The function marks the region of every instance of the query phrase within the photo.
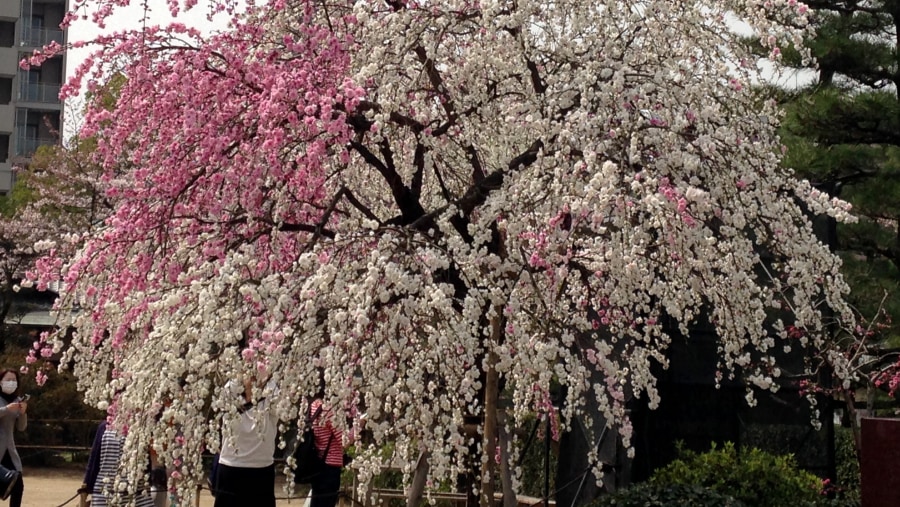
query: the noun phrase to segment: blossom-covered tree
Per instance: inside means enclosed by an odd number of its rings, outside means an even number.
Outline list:
[[[56,146],[42,146],[32,157],[27,167],[18,167],[15,186],[9,194],[0,197],[0,323],[5,323],[8,317],[15,319],[17,293],[26,273],[36,261],[53,248],[55,254],[72,254],[77,244],[64,239],[75,233],[89,229],[92,221],[98,218],[101,206],[90,202],[92,198],[101,197],[89,181],[99,175],[96,166],[87,178],[85,171],[88,163],[84,149],[78,148],[67,149]]]
[[[6,327],[7,318],[16,318],[14,306],[17,291],[27,269],[31,268],[33,261],[44,254],[39,249],[45,245],[41,241],[46,239],[39,234],[48,230],[41,226],[43,217],[18,209],[16,201],[12,196],[2,196],[0,200],[0,266],[0,327]]]
[[[236,17],[228,30],[209,37],[180,24],[105,35],[64,93],[75,93],[86,78],[88,90],[114,72],[127,77],[114,110],[96,107],[87,114],[83,135],[96,136],[114,213],[87,238],[77,257],[44,259],[35,275],[41,285],[59,277],[68,289],[59,306],[61,330],[76,329],[70,345],[51,335],[45,343],[72,363],[88,402],[108,408],[114,423],[129,429],[126,447],[137,471],[150,444],[173,466],[178,491],[193,495],[202,446],[216,450],[223,416],[236,410],[225,382],[246,375],[260,380],[253,396],[266,397],[286,425],[305,412],[306,399],[324,385],[326,401],[349,415],[336,423],[350,429],[365,409],[367,438],[355,463],[364,479],[377,470],[380,446],[388,441],[408,472],[424,452],[430,481],[456,476],[473,454],[484,463],[482,492],[490,493],[498,426],[554,410],[548,392],[554,383],[567,386],[566,412],[580,412],[586,396],[595,397],[602,416],[628,445],[631,433],[624,400],[634,394],[658,403],[652,368],[665,365],[671,331],[684,331],[702,315],[717,328],[723,376],[740,370],[750,383],[772,389],[781,371],[771,352],[787,347],[826,349],[823,309],[849,319],[839,261],[813,235],[807,212],[847,219],[847,208],[779,167],[778,111],[748,90],[755,60],[730,31],[726,14],[736,12],[754,26],[771,52],[802,39],[806,7],[794,0],[600,1],[278,0]],[[79,0],[74,12],[103,19],[123,1]],[[508,417],[496,417],[500,392],[510,405]],[[484,422],[476,438],[465,429],[472,420]],[[168,1],[173,14],[196,3]],[[799,339],[786,330],[804,329]]]

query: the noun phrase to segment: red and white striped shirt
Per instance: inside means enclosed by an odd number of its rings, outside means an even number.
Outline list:
[[[315,415],[319,411],[313,424],[313,428],[315,436],[315,445],[320,456],[324,456],[326,465],[339,467],[343,467],[343,441],[341,431],[332,425],[332,412],[328,409],[322,409],[322,401],[319,399],[314,399],[310,407],[310,412]],[[325,454],[327,449],[327,457]]]

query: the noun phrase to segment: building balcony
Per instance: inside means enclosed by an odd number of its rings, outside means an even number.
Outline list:
[[[64,40],[64,31],[57,29],[34,28],[23,26],[20,42],[20,46],[40,48],[53,41],[63,44]]]
[[[16,139],[15,156],[28,157],[34,154],[38,147],[46,145],[57,145],[57,139],[50,137],[36,137],[18,136]]]
[[[60,103],[59,96],[61,85],[23,82],[20,86],[18,101],[23,102],[30,102],[56,104]]]
[[[14,131],[15,120],[16,114],[14,105],[0,105],[0,134],[6,133],[8,134]]]
[[[12,19],[16,19],[20,16],[21,12],[19,2],[11,1],[4,1],[0,3],[0,18]]]

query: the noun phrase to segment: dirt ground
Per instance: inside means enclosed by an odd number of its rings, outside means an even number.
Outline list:
[[[24,487],[23,507],[80,507],[79,499],[76,495],[83,478],[83,472],[75,470],[49,469],[45,468],[35,469],[26,467],[23,473]],[[214,500],[205,489],[201,494],[199,507],[213,507]],[[295,498],[290,500],[284,499],[276,501],[278,506],[291,506],[302,507],[304,500]],[[279,483],[276,487],[276,496],[284,496]],[[6,502],[0,501],[0,505],[6,506]]]
[[[24,490],[23,507],[56,507],[62,505],[78,507],[79,503],[77,497],[68,503],[64,503],[75,495],[82,481],[83,473],[76,470],[38,469],[24,468],[23,473]]]

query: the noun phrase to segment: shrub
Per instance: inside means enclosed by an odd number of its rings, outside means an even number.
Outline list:
[[[858,504],[860,500],[860,486],[859,465],[853,441],[853,436],[850,429],[837,427],[835,430],[835,446],[837,479],[836,492],[840,498]]]
[[[729,496],[704,487],[685,484],[663,484],[643,483],[628,488],[611,495],[604,496],[592,503],[590,507],[669,507],[673,506],[688,507],[744,507],[742,503]]]
[[[823,500],[821,493],[821,480],[813,474],[798,468],[792,455],[774,455],[754,448],[737,451],[732,443],[727,443],[718,449],[714,444],[710,452],[700,453],[679,449],[680,458],[654,473],[649,482],[659,485],[691,485],[711,489],[719,493],[730,496],[748,506],[761,507],[773,507],[813,505]]]

